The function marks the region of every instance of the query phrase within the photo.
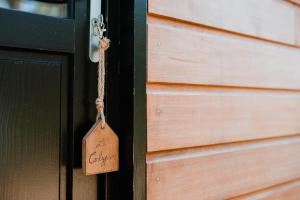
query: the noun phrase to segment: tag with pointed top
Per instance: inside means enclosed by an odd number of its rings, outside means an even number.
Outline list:
[[[97,121],[85,136],[82,142],[82,163],[83,171],[85,175],[90,175],[111,172],[119,170],[119,142],[118,137],[112,129],[111,129],[107,123],[102,129],[101,125],[101,121]]]

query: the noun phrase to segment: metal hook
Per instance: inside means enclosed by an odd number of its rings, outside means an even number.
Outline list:
[[[92,19],[93,33],[94,36],[98,36],[99,42],[103,37],[104,33],[106,30],[104,22],[103,17],[102,15],[99,15],[98,18],[94,18]]]

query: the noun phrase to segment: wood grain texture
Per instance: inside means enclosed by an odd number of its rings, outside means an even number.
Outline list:
[[[217,28],[252,36],[280,42],[295,45],[299,45],[300,29],[300,21],[299,14],[300,10],[296,7],[284,1],[274,0],[243,0],[245,1],[237,0],[220,0],[216,1],[206,0],[187,0],[183,1],[179,0],[149,0],[149,13],[178,19],[194,23]]]
[[[148,31],[148,66],[147,109],[147,199],[154,200],[215,200],[219,199],[252,200],[279,200],[283,199],[296,200],[300,199],[300,134],[300,76],[300,9],[296,5],[298,0],[283,1],[271,0],[234,0],[230,1],[190,0],[183,1],[175,0],[149,0]]]
[[[83,171],[85,175],[91,175],[112,172],[119,170],[119,142],[118,137],[112,129],[111,129],[107,123],[103,128],[101,121],[96,121],[92,128],[87,133],[82,140],[82,165]]]
[[[148,151],[155,151],[221,143],[272,137],[289,135],[300,133],[300,93],[290,92],[247,90],[228,88],[210,88],[191,86],[174,86],[148,85],[148,90],[147,103],[148,109],[147,113],[148,139]]]
[[[260,189],[291,180],[300,177],[300,161],[299,157],[300,151],[300,138],[287,138],[289,139],[244,144],[195,149],[188,151],[169,152],[160,154],[148,155],[147,169],[148,200],[180,200],[184,199],[193,200],[199,200],[203,199],[207,200],[226,199]]]
[[[148,31],[148,82],[160,82],[194,84],[215,85],[238,86],[270,88],[300,89],[300,81],[299,77],[300,71],[300,49],[279,45],[257,40],[214,31],[203,28],[195,28],[195,27],[173,22],[149,18]]]
[[[290,183],[281,184],[281,185],[257,192],[231,199],[232,200],[286,200],[299,200],[300,198],[300,182],[298,179],[297,181],[289,182]]]

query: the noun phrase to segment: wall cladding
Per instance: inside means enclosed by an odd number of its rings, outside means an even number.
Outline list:
[[[293,199],[298,199],[300,195],[299,186],[300,172],[300,124],[300,7],[296,4],[297,0],[292,1],[274,0],[232,0],[229,4],[227,0],[213,1],[209,0],[148,0],[148,72],[147,95],[147,150],[147,195],[149,200],[167,200],[232,199]]]

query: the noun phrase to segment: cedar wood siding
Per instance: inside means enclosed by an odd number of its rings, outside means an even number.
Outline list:
[[[147,106],[147,200],[175,200],[262,199],[279,199],[296,200],[300,199],[300,53],[300,0],[148,0],[148,19]]]

